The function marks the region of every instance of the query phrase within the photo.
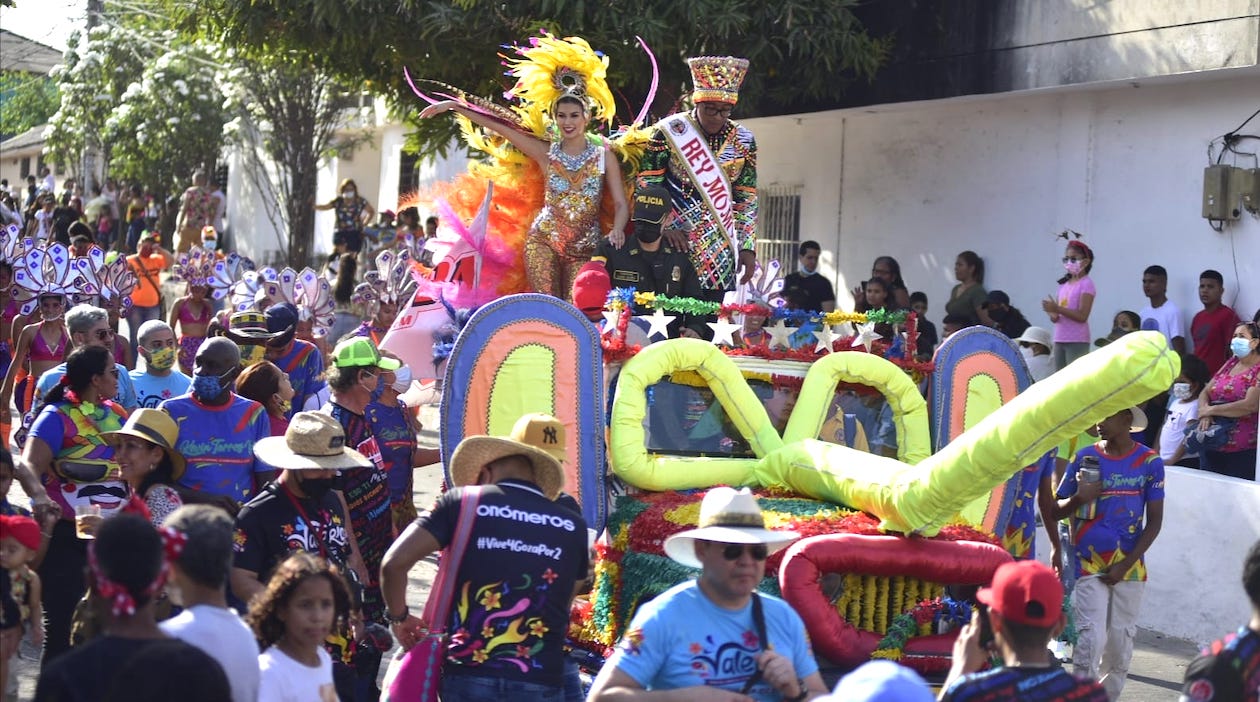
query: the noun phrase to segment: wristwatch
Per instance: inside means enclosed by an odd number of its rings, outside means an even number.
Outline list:
[[[798,679],[798,686],[800,690],[799,695],[789,698],[784,698],[784,702],[804,702],[810,694],[810,692],[806,686],[803,679]]]
[[[395,615],[387,613],[387,619],[392,624],[400,624],[406,621],[410,614],[409,608],[405,604],[399,615]]]

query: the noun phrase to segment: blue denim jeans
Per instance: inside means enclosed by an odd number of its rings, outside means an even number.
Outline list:
[[[563,702],[565,698],[564,690],[560,687],[552,687],[538,684],[492,677],[445,674],[441,682],[441,691],[439,697],[443,702],[506,702],[518,700],[528,700],[532,702]]]

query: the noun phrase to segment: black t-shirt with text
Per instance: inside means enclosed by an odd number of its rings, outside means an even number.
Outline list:
[[[470,538],[454,580],[455,599],[447,623],[451,639],[445,671],[449,673],[505,678],[558,687],[563,683],[563,648],[568,622],[569,606],[575,583],[584,578],[588,567],[587,528],[581,515],[546,498],[532,483],[510,479],[483,488]],[[439,497],[433,509],[420,517],[418,525],[430,533],[445,548],[454,536],[464,490],[456,488]]]
[[[264,583],[274,567],[291,553],[301,551],[323,557],[344,571],[350,554],[349,531],[344,521],[341,503],[331,491],[319,499],[294,497],[274,480],[243,506],[237,517],[234,539],[234,566],[257,573]],[[301,511],[294,505],[294,500],[301,506]]]
[[[125,699],[125,696],[115,696],[127,681],[118,679],[130,659],[152,645],[161,642],[166,646],[182,648],[183,652],[175,659],[179,662],[163,671],[151,671],[151,675],[160,675],[172,681],[179,680],[181,676],[180,669],[184,669],[184,679],[196,676],[189,668],[221,667],[215,659],[192,645],[167,639],[139,639],[105,635],[72,649],[54,661],[40,674],[34,699],[38,702],[98,702],[105,698]]]

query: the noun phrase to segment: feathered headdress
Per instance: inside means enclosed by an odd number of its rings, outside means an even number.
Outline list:
[[[0,262],[6,262],[12,265],[19,258],[26,248],[23,242],[20,227],[14,224],[10,224],[0,230]],[[34,241],[30,240],[32,246]]]
[[[299,273],[292,268],[283,268],[275,279],[264,284],[269,304],[290,303],[297,307],[300,321],[313,321],[313,332],[315,337],[322,337],[327,335],[334,320],[335,303],[330,282],[308,266]]]
[[[374,307],[382,303],[404,304],[410,301],[414,295],[417,284],[411,273],[409,257],[405,251],[384,250],[376,256],[376,270],[365,273],[364,282],[355,287],[352,297],[354,303]]]
[[[210,280],[211,295],[216,299],[224,299],[236,283],[248,272],[255,270],[255,264],[251,259],[241,256],[236,253],[230,253],[223,259],[215,262]]]
[[[53,295],[71,296],[76,294],[80,286],[81,278],[71,267],[71,257],[66,247],[58,242],[43,246],[35,245],[32,240],[23,243],[27,247],[13,263],[14,300],[20,304],[19,313],[24,316],[31,314],[36,309],[40,296]]]
[[[193,245],[187,253],[180,254],[172,267],[172,273],[170,280],[176,282],[186,282],[189,286],[204,287],[209,287],[211,278],[216,260],[215,254],[197,245]]]
[[[132,307],[131,295],[138,284],[138,279],[125,257],[120,255],[110,258],[98,246],[91,246],[86,256],[76,257],[72,260],[72,267],[80,277],[79,293],[75,297],[76,302],[98,302],[103,307],[116,307],[124,317]]]
[[[732,305],[758,304],[768,307],[782,307],[787,303],[782,297],[782,291],[784,287],[784,280],[778,275],[781,271],[781,265],[778,260],[771,260],[764,266],[758,265],[754,270],[753,276],[748,283],[737,286],[735,290],[725,294],[723,304]]]
[[[504,96],[528,103],[532,103],[549,112],[561,98],[574,98],[593,111],[592,118],[610,124],[615,116],[615,102],[606,81],[608,58],[592,49],[586,41],[578,37],[558,38],[544,31],[541,36],[531,38],[527,46],[510,47],[517,57],[503,56],[509,75],[516,78],[516,83]]]
[[[279,275],[276,270],[270,267],[265,267],[259,270],[243,272],[239,280],[232,285],[230,293],[229,303],[233,311],[240,312],[252,310],[263,311],[270,303],[268,299],[267,285],[277,279]]]

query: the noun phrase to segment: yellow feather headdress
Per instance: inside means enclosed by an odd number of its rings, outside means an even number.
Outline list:
[[[513,47],[517,57],[503,56],[510,73],[518,81],[505,95],[550,112],[558,100],[567,97],[577,98],[592,110],[592,118],[610,125],[616,113],[614,99],[606,81],[608,58],[593,50],[585,40],[578,37],[558,38],[547,32],[538,37],[531,38],[528,46]]]

